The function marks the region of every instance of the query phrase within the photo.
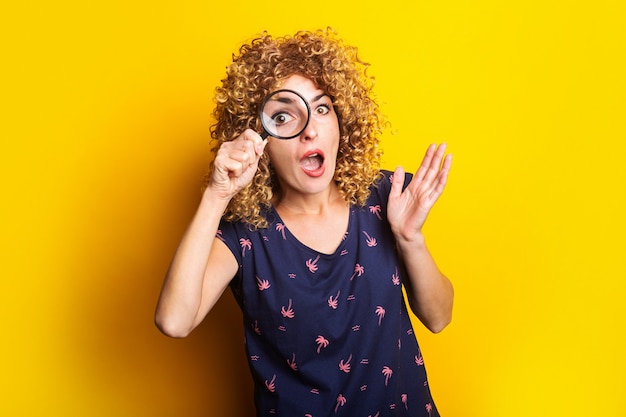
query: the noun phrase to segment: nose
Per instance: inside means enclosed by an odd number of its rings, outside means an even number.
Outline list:
[[[311,117],[308,121],[308,123],[305,128],[302,132],[300,136],[300,139],[304,141],[309,141],[313,140],[317,138],[318,134],[316,123],[313,117]]]

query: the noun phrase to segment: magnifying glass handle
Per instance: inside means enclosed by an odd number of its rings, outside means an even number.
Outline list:
[[[261,139],[265,140],[269,135],[269,133],[268,132],[264,130],[264,131],[260,133],[260,135]]]

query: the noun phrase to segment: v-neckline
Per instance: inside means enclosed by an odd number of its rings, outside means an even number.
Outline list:
[[[271,210],[277,221],[282,224],[285,232],[285,236],[289,238],[299,246],[317,255],[328,257],[333,257],[341,254],[343,250],[351,230],[352,230],[353,214],[353,208],[348,206],[348,220],[346,228],[336,249],[331,253],[324,252],[314,248],[306,244],[293,233],[278,212],[273,204]]]

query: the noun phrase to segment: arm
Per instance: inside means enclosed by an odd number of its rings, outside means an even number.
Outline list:
[[[427,328],[433,332],[440,332],[452,320],[453,288],[451,282],[438,268],[426,245],[422,229],[428,215],[432,207],[442,193],[446,183],[451,164],[451,156],[447,155],[444,159],[445,144],[438,147],[431,145],[428,149],[420,167],[409,185],[403,192],[404,170],[398,167],[394,173],[388,207],[388,217],[400,255],[407,269],[408,281],[405,285],[411,309]]]
[[[197,211],[178,247],[165,278],[155,313],[155,323],[162,332],[173,337],[185,337],[200,323],[215,304],[237,271],[238,266],[235,258],[225,244],[215,237],[221,217],[231,198],[252,180],[265,145],[260,136],[251,130],[247,130],[234,141],[223,143],[215,158],[211,181],[204,193]]]

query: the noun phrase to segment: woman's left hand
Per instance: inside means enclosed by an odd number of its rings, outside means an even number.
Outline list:
[[[452,160],[450,153],[444,157],[446,144],[437,145],[433,144],[429,147],[419,168],[410,183],[403,192],[402,188],[405,176],[403,167],[399,167],[395,170],[388,202],[387,216],[393,232],[397,239],[405,241],[412,241],[421,236],[423,226],[431,209],[442,193],[445,187]]]

